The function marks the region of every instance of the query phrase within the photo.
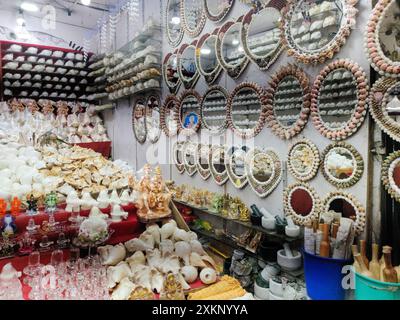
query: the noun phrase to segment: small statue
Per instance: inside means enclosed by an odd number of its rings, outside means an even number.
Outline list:
[[[11,202],[11,213],[13,216],[17,216],[21,211],[21,201],[18,197],[14,197],[12,201]]]
[[[132,292],[130,296],[130,300],[154,300],[154,293],[150,290],[147,288],[141,286],[137,286]]]
[[[19,248],[18,252],[21,254],[26,255],[24,254],[29,254],[34,251],[35,247],[35,242],[36,242],[35,238],[31,236],[29,232],[25,232],[22,238],[19,242]]]
[[[3,236],[12,236],[16,233],[17,229],[17,227],[15,223],[15,218],[9,213],[7,213],[2,219],[2,225],[1,229]]]
[[[4,199],[0,199],[0,217],[4,216],[6,213],[7,205]]]
[[[168,273],[164,280],[163,287],[163,288],[160,294],[160,300],[185,300],[184,292],[182,286],[182,285],[175,275],[172,273]]]
[[[30,215],[36,215],[38,212],[38,207],[37,203],[38,201],[39,200],[35,199],[34,195],[31,194],[28,199],[27,201],[28,207],[27,214]]]
[[[45,205],[46,209],[45,209],[47,213],[52,214],[56,212],[57,208],[57,196],[55,192],[53,191],[47,195],[45,199]]]

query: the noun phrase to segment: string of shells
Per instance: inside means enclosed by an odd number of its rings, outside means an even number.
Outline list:
[[[399,202],[400,202],[400,190],[399,186],[395,183],[394,177],[396,166],[398,166],[400,161],[400,150],[392,153],[386,158],[382,164],[381,177],[384,186],[387,191],[392,198]]]

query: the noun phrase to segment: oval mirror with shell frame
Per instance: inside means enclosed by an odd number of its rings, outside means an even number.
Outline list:
[[[177,169],[180,174],[183,174],[185,170],[185,166],[183,158],[184,158],[184,142],[182,141],[176,141],[173,146],[172,149],[172,157],[175,165]]]
[[[220,22],[221,21],[228,15],[234,4],[234,0],[203,0],[204,2],[204,6],[206,14],[209,20],[216,22]]]
[[[200,75],[197,67],[196,60],[196,50],[197,40],[188,45],[189,44],[184,44],[179,48],[178,55],[178,71],[180,79],[186,89],[190,89],[194,87],[198,80]]]
[[[262,70],[267,70],[276,60],[282,52],[284,48],[282,44],[280,24],[281,22],[281,14],[279,9],[272,6],[265,5],[261,8],[253,8],[244,16],[242,26],[241,36],[244,50],[248,58]]]
[[[209,157],[211,145],[199,144],[198,145],[196,157],[196,162],[197,170],[203,180],[208,180],[211,174],[209,163]]]
[[[202,98],[201,103],[201,113],[202,127],[207,129],[211,134],[220,134],[227,128],[226,111],[226,107],[229,95],[226,89],[220,86],[213,86],[208,89]]]
[[[249,184],[254,191],[259,197],[263,198],[269,195],[277,187],[281,180],[283,175],[282,164],[277,153],[271,149],[265,149],[255,148],[247,153],[245,164],[245,170]]]
[[[288,168],[290,172],[294,177],[296,179],[300,181],[305,182],[312,180],[317,174],[321,161],[319,152],[317,147],[314,143],[307,139],[301,139],[294,143],[290,148],[288,154],[287,162]]]
[[[384,161],[382,165],[382,169],[381,173],[383,185],[388,192],[392,198],[399,202],[400,202],[400,151],[395,151],[388,156]]]
[[[177,117],[176,114],[179,108],[179,101],[175,95],[168,95],[165,100],[160,112],[160,117],[161,127],[167,137],[172,137],[178,134],[178,124],[176,121]]]
[[[361,204],[354,196],[348,193],[337,191],[335,191],[328,194],[326,198],[323,201],[321,212],[326,212],[333,211],[337,213],[341,213],[343,218],[348,218],[354,220],[354,228],[356,236],[359,236],[364,230],[366,222],[365,208]]]
[[[245,54],[243,46],[241,42],[241,28],[243,16],[236,21],[229,21],[224,24],[219,30],[216,43],[217,55],[218,60],[223,69],[227,72],[230,77],[234,79],[238,79],[248,65],[250,61]]]
[[[379,0],[372,11],[367,27],[366,40],[366,51],[370,62],[373,68],[381,75],[389,77],[400,77],[400,54],[399,43],[400,31],[398,18],[400,15],[400,6],[398,0]]]
[[[380,78],[374,85],[370,93],[370,112],[375,121],[383,131],[389,135],[393,139],[400,143],[400,123],[397,119],[400,114],[400,101],[398,97],[400,94],[400,80],[393,78]]]
[[[146,112],[145,99],[143,98],[138,98],[135,102],[134,106],[132,110],[132,125],[134,134],[136,139],[140,144],[144,144],[146,140],[147,135],[146,120]]]
[[[227,123],[229,128],[238,136],[244,139],[249,139],[258,135],[262,130],[264,126],[266,117],[266,98],[264,89],[256,83],[250,82],[243,82],[236,87],[228,98],[227,109]]]
[[[193,176],[197,171],[196,161],[197,151],[197,144],[189,141],[188,141],[184,144],[183,149],[183,156],[184,154],[183,160],[185,167],[186,172],[189,176]]]
[[[245,167],[246,155],[249,150],[246,146],[240,147],[234,146],[228,149],[227,154],[225,158],[225,163],[229,179],[231,181],[235,188],[240,189],[244,188],[248,182],[246,174]]]
[[[178,112],[176,112],[176,120],[178,124],[178,133],[183,135],[188,136],[195,134],[199,129],[201,125],[201,97],[196,90],[185,90],[182,94],[179,100],[180,102]]]
[[[318,221],[320,212],[321,205],[321,201],[316,192],[309,184],[303,183],[296,183],[289,186],[284,190],[284,211],[286,216],[291,217],[296,224],[301,226],[308,225],[314,221]]]
[[[340,0],[330,1],[308,0],[289,0],[282,12],[285,21],[281,25],[284,45],[289,49],[287,51],[289,56],[293,56],[298,61],[305,64],[321,64],[330,59],[338,52],[345,43],[356,23],[356,17],[358,10],[354,7],[359,0]],[[340,24],[336,23],[340,20]]]
[[[180,44],[182,40],[184,35],[184,31],[181,25],[180,12],[180,0],[168,0],[166,8],[166,15],[165,26],[167,37],[169,43],[172,47],[176,47]]]
[[[208,84],[214,83],[218,78],[221,73],[222,69],[217,57],[216,45],[219,28],[216,28],[212,34],[207,33],[202,36],[197,43],[196,50],[196,60],[197,68],[199,72],[205,79]]]
[[[178,71],[178,50],[177,50],[173,53],[168,53],[164,59],[163,64],[163,77],[166,84],[171,94],[176,94],[181,86],[181,82]]]
[[[148,95],[146,106],[146,119],[147,137],[149,141],[153,144],[157,143],[159,141],[161,134],[161,113],[160,107],[161,101],[160,96],[155,94]]]
[[[356,63],[346,59],[342,59],[334,61],[323,68],[314,83],[311,95],[311,114],[314,125],[319,132],[324,136],[329,139],[338,141],[346,139],[357,132],[364,120],[367,113],[368,97],[368,86],[366,74],[360,66]]]
[[[210,150],[209,157],[209,166],[211,174],[213,178],[217,185],[221,186],[225,184],[228,180],[228,176],[225,164],[225,157],[226,149],[224,146],[220,145],[213,145]]]
[[[350,144],[343,142],[338,142],[328,146],[323,152],[322,159],[322,172],[326,180],[336,187],[339,188],[348,188],[356,184],[361,178],[364,171],[364,162],[360,153]]]
[[[308,78],[304,71],[297,66],[290,64],[280,68],[271,78],[269,83],[270,87],[266,92],[267,109],[266,110],[267,124],[278,137],[288,140],[296,136],[303,130],[307,123],[310,112],[311,98]]]
[[[197,37],[202,31],[206,23],[207,18],[206,15],[203,2],[198,0],[180,0],[181,23],[182,27],[186,34],[193,38]]]

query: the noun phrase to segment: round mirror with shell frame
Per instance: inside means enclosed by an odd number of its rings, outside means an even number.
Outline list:
[[[294,143],[290,148],[288,154],[287,162],[288,168],[291,174],[298,180],[304,182],[310,181],[312,179],[316,176],[321,162],[320,155],[317,147],[314,143],[307,139],[301,139]]]
[[[347,38],[356,24],[356,15],[358,11],[354,6],[359,0],[337,0],[331,1],[309,0],[289,0],[287,6],[283,9],[284,23],[281,24],[284,45],[289,49],[287,51],[289,56],[294,56],[298,62],[309,64],[321,64],[330,59],[338,52],[345,43]]]
[[[209,166],[211,174],[213,178],[217,185],[221,186],[225,184],[228,180],[228,176],[225,163],[225,157],[226,149],[224,146],[220,145],[213,145],[210,150],[209,157]]]
[[[175,165],[177,169],[180,174],[183,174],[185,170],[185,166],[183,158],[184,158],[184,142],[182,141],[177,141],[173,144],[172,151],[172,157]]]
[[[184,144],[183,149],[183,156],[184,154],[183,160],[187,174],[192,177],[197,171],[196,161],[197,153],[197,147],[198,147],[197,143],[193,143],[193,142],[188,141]]]
[[[282,18],[279,9],[271,6],[264,6],[261,8],[253,8],[244,16],[242,26],[241,36],[244,50],[248,58],[262,70],[267,70],[276,60],[282,52],[284,48],[282,44],[280,24]]]
[[[161,110],[160,105],[161,103],[160,96],[155,94],[148,95],[146,106],[146,125],[147,137],[150,142],[154,144],[157,143],[160,138],[161,134]]]
[[[196,50],[196,60],[197,68],[199,72],[205,79],[208,84],[214,83],[218,78],[221,73],[222,69],[217,57],[216,47],[217,37],[220,28],[216,28],[212,34],[207,33],[202,36],[197,43]]]
[[[206,15],[203,2],[198,0],[180,0],[181,24],[186,34],[193,38],[198,36],[202,31],[206,23],[207,18]]]
[[[245,171],[250,186],[259,197],[263,198],[269,195],[279,184],[282,178],[283,173],[282,164],[277,153],[271,149],[265,149],[255,148],[247,153],[245,164]]]
[[[314,125],[319,132],[328,139],[335,140],[342,140],[346,139],[358,131],[364,120],[367,113],[368,97],[368,86],[366,74],[358,64],[348,59],[341,59],[334,61],[323,68],[315,80],[311,95],[311,114]]]
[[[298,225],[308,225],[314,221],[318,221],[320,213],[321,205],[321,201],[315,190],[309,184],[303,183],[296,183],[287,187],[284,191],[284,211],[286,216],[291,217],[294,222]]]
[[[226,22],[219,30],[216,43],[217,55],[218,60],[223,69],[227,72],[230,77],[234,79],[238,79],[248,65],[250,61],[245,54],[243,46],[241,40],[241,32],[243,16],[236,21],[237,22],[231,21]]]
[[[228,15],[234,4],[234,0],[203,0],[204,2],[204,6],[206,14],[209,20],[216,22],[220,22],[221,21]]]
[[[399,21],[398,21],[400,14],[400,6],[398,0],[379,0],[372,11],[366,30],[366,51],[368,55],[368,58],[372,66],[379,74],[390,77],[400,77],[400,47],[399,43],[400,35]]]
[[[322,210],[321,212],[326,212],[333,211],[337,213],[341,213],[343,218],[348,218],[354,220],[354,228],[356,236],[359,236],[364,230],[366,222],[365,208],[361,204],[354,196],[348,193],[337,191],[329,193],[323,201]]]
[[[175,94],[179,89],[181,85],[181,82],[178,71],[178,50],[177,50],[173,53],[168,53],[164,59],[163,64],[163,77],[166,84],[171,94]]]
[[[166,8],[166,15],[165,26],[167,37],[169,43],[172,47],[176,47],[180,44],[182,40],[184,35],[184,31],[181,25],[180,12],[180,0],[168,0]]]
[[[211,146],[209,145],[202,144],[198,144],[196,156],[196,162],[197,170],[203,180],[208,180],[211,174],[209,163],[209,158],[210,150]]]
[[[213,86],[208,89],[202,98],[201,103],[201,113],[202,127],[208,129],[211,134],[221,134],[225,130],[227,126],[226,113],[226,107],[229,95],[226,89],[220,86]]]
[[[167,137],[172,137],[178,134],[178,124],[176,121],[177,117],[176,114],[179,108],[179,101],[175,95],[168,95],[165,100],[160,112],[160,117],[161,127]]]
[[[178,54],[178,73],[181,81],[186,89],[190,89],[195,86],[199,78],[199,73],[196,62],[196,50],[197,40],[189,45],[184,43],[179,49]]]
[[[400,202],[400,151],[395,151],[388,156],[384,161],[382,165],[382,169],[381,173],[383,185],[388,192],[392,198],[399,202]]]
[[[147,135],[146,120],[146,110],[145,99],[143,98],[137,98],[132,109],[132,125],[134,134],[137,141],[141,144],[145,143]]]
[[[297,135],[303,130],[307,123],[310,112],[311,98],[308,78],[304,71],[295,65],[290,64],[280,68],[271,78],[269,83],[270,87],[266,92],[267,104],[266,114],[268,127],[272,129],[273,133],[282,139],[290,139]]]
[[[343,142],[337,142],[330,145],[323,151],[322,160],[322,172],[326,180],[336,187],[339,188],[348,188],[356,184],[361,178],[364,171],[364,162],[360,153],[350,144]]]
[[[246,146],[238,147],[234,146],[229,148],[226,155],[225,159],[225,163],[229,179],[231,181],[235,188],[240,189],[244,188],[248,182],[247,179],[245,168],[246,155],[249,150]]]
[[[182,94],[179,100],[180,102],[178,112],[175,113],[178,126],[179,134],[183,135],[188,136],[195,134],[199,129],[201,125],[201,97],[197,91],[193,90],[185,90]]]

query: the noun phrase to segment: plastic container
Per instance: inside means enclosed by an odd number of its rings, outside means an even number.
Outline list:
[[[306,252],[302,250],[304,261],[304,272],[308,297],[314,300],[344,300],[346,295],[346,291],[342,286],[342,280],[345,275],[341,273],[344,266],[351,264],[351,260],[335,259],[317,256]]]
[[[369,278],[355,272],[355,285],[356,287],[355,292],[355,296],[356,300],[400,300],[400,283],[388,283]]]

